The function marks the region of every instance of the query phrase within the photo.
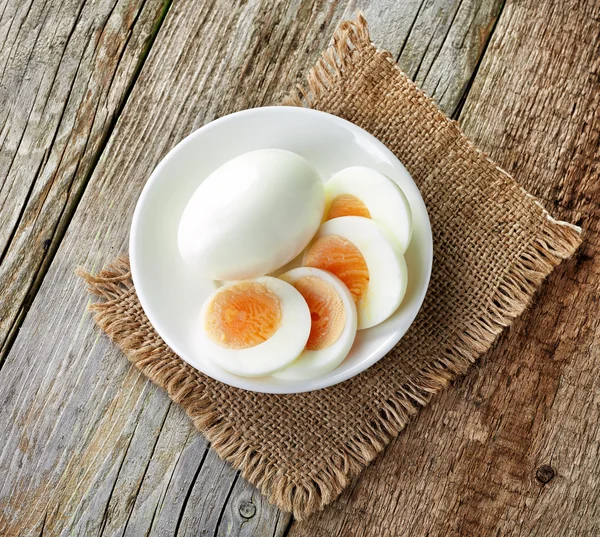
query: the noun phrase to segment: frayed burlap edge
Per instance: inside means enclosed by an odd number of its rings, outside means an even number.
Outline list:
[[[131,362],[150,379],[166,389],[170,397],[184,408],[197,428],[202,431],[218,454],[242,472],[242,476],[257,487],[272,503],[302,519],[334,500],[357,474],[365,468],[405,426],[409,419],[439,391],[467,369],[483,353],[488,350],[499,333],[527,307],[540,284],[556,265],[573,254],[581,242],[581,230],[572,224],[554,221],[545,210],[546,224],[537,237],[529,244],[502,279],[490,304],[483,304],[479,316],[457,333],[434,363],[417,371],[393,396],[381,403],[379,411],[330,456],[330,466],[320,468],[320,475],[295,479],[281,472],[266,455],[258,452],[222,417],[219,404],[204,391],[206,380],[204,376],[175,356],[155,333],[149,323],[140,326],[122,312],[129,307],[141,309],[134,290],[127,257],[121,257],[95,277],[79,268],[77,273],[88,282],[89,291],[103,300],[90,305],[95,321],[123,351]],[[348,21],[341,24],[334,36],[332,45],[307,75],[307,89],[300,87],[283,104],[308,106],[334,83],[357,49],[371,44],[365,19],[359,14],[356,22]],[[393,58],[385,51],[379,52],[393,62]]]

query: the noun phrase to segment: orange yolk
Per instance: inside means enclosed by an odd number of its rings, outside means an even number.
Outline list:
[[[318,350],[330,347],[338,340],[343,331],[346,320],[343,302],[331,284],[315,276],[305,276],[296,281],[294,285],[304,298],[310,310],[312,322],[310,335],[306,346],[307,350]]]
[[[326,270],[334,274],[347,286],[356,302],[364,295],[369,283],[369,271],[365,260],[358,248],[348,240],[340,236],[330,235],[318,239],[309,249],[306,256],[304,265]]]
[[[359,216],[369,218],[371,218],[371,214],[365,204],[358,198],[349,194],[342,194],[333,199],[328,210],[326,220],[330,220],[336,218],[346,216]]]
[[[226,348],[239,350],[252,347],[260,344],[272,337],[280,326],[282,314],[279,298],[262,284],[245,282],[228,288],[217,294],[208,308],[206,319],[206,328],[208,336],[216,343]]]

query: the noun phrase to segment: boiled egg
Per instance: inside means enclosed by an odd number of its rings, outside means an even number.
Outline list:
[[[299,267],[280,276],[280,278],[294,286],[304,298],[310,311],[311,319],[311,331],[305,348],[301,355],[285,368],[273,374],[274,377],[285,380],[303,380],[315,378],[333,370],[344,360],[351,348],[355,338],[357,326],[357,313],[352,295],[344,283],[333,274],[316,268],[306,267]]]
[[[321,223],[325,201],[324,186],[316,170],[303,158],[295,153],[278,149],[266,149],[245,153],[223,164],[203,181],[192,196],[183,212],[178,231],[179,252],[185,263],[200,274],[215,280],[238,280],[255,278],[276,270],[300,254],[310,241]]]
[[[351,293],[356,304],[358,317],[358,329],[366,329],[381,323],[396,311],[404,296],[407,285],[407,266],[398,244],[384,227],[371,219],[357,216],[344,216],[327,221],[319,228],[314,241],[304,254],[303,265],[327,270],[337,276],[347,287]]]
[[[403,191],[394,181],[383,174],[370,168],[361,166],[354,166],[342,170],[333,175],[325,184],[327,200],[325,220],[346,216],[359,216],[372,219],[389,230],[396,240],[402,253],[406,251],[410,242],[412,234],[412,219],[410,205]]]
[[[228,283],[217,289],[205,302],[202,308],[198,341],[199,350],[221,369],[240,376],[253,377],[268,375],[290,364],[303,352],[311,331],[311,316],[308,305],[300,292],[291,284],[279,279],[267,276],[245,281]]]

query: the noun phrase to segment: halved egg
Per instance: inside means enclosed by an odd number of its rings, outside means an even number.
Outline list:
[[[189,201],[181,217],[178,232],[178,245],[180,254],[185,263],[194,270],[214,280],[240,280],[258,277],[274,271],[298,256],[308,244],[321,223],[325,202],[324,186],[315,168],[300,155],[280,149],[264,149],[246,153],[232,159],[220,166],[201,183]]]
[[[310,334],[305,349],[300,356],[285,368],[273,374],[274,377],[285,380],[311,379],[332,371],[344,360],[351,348],[355,338],[357,326],[357,313],[352,295],[342,281],[332,274],[320,269],[308,267],[299,267],[280,276],[280,278],[294,286],[304,298],[309,308],[312,322]]]
[[[237,375],[251,377],[268,375],[288,365],[300,355],[306,346],[311,330],[311,315],[307,304],[301,293],[291,284],[273,277],[262,277],[251,280],[229,283],[219,288],[207,299],[202,308],[198,343],[200,348],[218,367]]]
[[[358,329],[366,329],[381,323],[397,310],[405,294],[408,279],[406,263],[397,243],[385,228],[373,220],[356,216],[344,216],[325,222],[319,229],[312,244],[308,248],[304,254],[303,265],[327,270],[335,275],[344,283],[351,293],[356,304],[358,316]]]
[[[387,228],[396,239],[403,254],[408,247],[412,236],[412,218],[410,206],[404,192],[394,181],[383,174],[368,167],[354,166],[342,170],[333,175],[325,184],[327,203],[325,213],[325,221],[346,216],[359,216],[372,219]]]

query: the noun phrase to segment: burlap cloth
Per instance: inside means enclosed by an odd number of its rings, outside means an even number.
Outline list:
[[[521,313],[544,278],[562,260],[572,255],[580,241],[580,229],[552,219],[539,203],[476,148],[444,114],[399,69],[388,52],[377,50],[370,41],[365,20],[360,16],[355,22],[343,22],[335,33],[333,44],[309,73],[306,86],[287,98],[286,104],[308,106],[340,116],[369,131],[390,148],[405,165],[421,190],[430,215],[434,241],[434,264],[430,287],[423,307],[411,329],[387,356],[357,377],[328,389],[297,395],[266,395],[239,390],[210,379],[184,363],[165,345],[149,323],[137,299],[126,258],[121,258],[96,276],[85,274],[91,292],[101,298],[92,306],[97,324],[120,346],[130,361],[154,382],[165,388],[172,399],[182,406],[219,455],[231,463],[272,502],[301,519],[334,500],[349,483],[392,440],[416,411],[489,348],[497,335]]]

